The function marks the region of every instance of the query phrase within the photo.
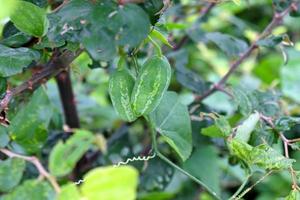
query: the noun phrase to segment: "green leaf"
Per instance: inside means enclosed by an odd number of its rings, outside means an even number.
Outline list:
[[[191,124],[187,107],[180,102],[178,96],[175,92],[166,92],[157,108],[150,114],[150,119],[151,123],[155,126],[157,132],[159,132],[170,146],[176,151],[183,161],[187,159],[190,155],[192,150],[192,143]]]
[[[153,38],[155,38],[159,40],[164,44],[172,48],[174,47],[169,43],[169,42],[167,38],[167,37],[164,36],[161,32],[156,29],[153,29],[150,33],[150,37]]]
[[[297,190],[292,190],[286,198],[285,196],[285,200],[300,200],[300,192]]]
[[[219,117],[215,118],[215,125],[210,126],[206,128],[203,128],[201,131],[202,134],[211,137],[226,137],[230,135],[231,133],[231,127],[227,119],[223,116],[217,116]]]
[[[77,130],[64,144],[61,140],[58,144],[57,143],[51,152],[50,154],[49,163],[49,169],[51,173],[55,176],[62,176],[66,175],[72,171],[76,164],[79,160],[90,147],[90,146],[93,141],[93,134],[90,132],[82,130]]]
[[[132,200],[136,199],[136,192],[138,181],[138,173],[136,169],[130,166],[121,166],[116,168],[114,167],[107,167],[97,168],[87,173],[84,177],[84,182],[81,187],[82,194],[86,199],[91,200],[105,199],[106,200]]]
[[[223,51],[229,56],[231,57],[238,56],[242,53],[246,51],[248,47],[247,43],[239,39],[233,37],[233,36],[217,32],[210,32],[212,33],[208,33],[205,35],[206,39],[214,43]]]
[[[25,162],[23,159],[17,158],[9,158],[5,160],[4,161],[0,160],[0,192],[6,192],[18,185],[22,178],[25,167]]]
[[[150,30],[150,21],[148,16],[143,10],[143,9],[138,6],[134,4],[127,4],[124,6],[119,8],[117,12],[116,17],[120,19],[121,23],[121,26],[116,36],[117,36],[117,41],[119,45],[124,45],[135,46],[139,44],[140,42],[146,38]]]
[[[163,190],[168,187],[168,186],[172,180],[175,171],[173,167],[172,167],[162,160],[158,158],[154,158],[150,160],[149,160],[147,164],[147,169],[142,173],[140,177],[139,190],[142,191],[150,191]]]
[[[230,141],[229,141],[228,145],[230,150],[231,150],[232,154],[236,155],[239,158],[243,160],[247,163],[250,164],[251,162],[250,154],[253,149],[254,148],[250,145],[244,142],[234,139]]]
[[[10,139],[8,135],[7,130],[4,126],[0,126],[0,148],[2,148],[6,146],[9,142]]]
[[[260,117],[258,112],[254,112],[256,113],[251,114],[243,123],[236,128],[235,139],[245,142],[248,142],[250,138],[251,134],[255,128],[257,124],[259,121]]]
[[[81,195],[80,195],[79,191],[74,183],[69,183],[71,184],[64,185],[61,189],[61,191],[57,199],[58,200],[71,200],[69,199],[75,200],[79,200],[81,199]]]
[[[297,7],[297,9],[292,9],[291,13],[290,11],[290,16],[293,17],[300,17],[300,5],[298,2]]]
[[[51,200],[55,199],[55,194],[49,183],[45,181],[33,180],[27,180],[13,190],[12,192],[8,194],[3,196],[1,200]]]
[[[264,144],[254,147],[250,155],[251,160],[251,164],[252,163],[259,166],[260,167],[265,168],[263,169],[276,170],[287,169],[292,166],[292,163],[296,161],[295,160],[286,158],[278,152],[269,146],[265,144]]]
[[[246,162],[247,164],[252,165],[256,165],[264,169],[271,170],[278,170],[287,169],[292,166],[292,163],[296,161],[295,160],[286,158],[268,145],[264,144],[254,147],[242,141],[241,141],[234,139],[228,143],[230,149],[234,155],[235,155]]]
[[[187,161],[183,163],[183,168],[190,173],[203,182],[214,191],[215,191],[219,196],[221,191],[220,188],[220,182],[221,170],[218,165],[218,159],[219,161],[217,150],[215,147],[211,146],[202,146],[202,147],[193,152],[191,156]]]
[[[289,61],[286,65],[281,67],[280,77],[281,79],[281,88],[283,95],[290,98],[295,101],[295,102],[300,103],[300,75],[299,77],[300,71],[300,64],[299,66],[300,58],[300,51],[290,50],[289,53],[289,57],[290,57]]]
[[[249,115],[255,111],[257,111],[267,116],[274,116],[278,114],[279,114],[280,110],[279,101],[279,95],[278,95],[272,91],[262,92],[261,92],[257,90],[251,91],[247,88],[242,87],[238,86],[239,87],[234,87],[232,92],[234,97],[234,101],[240,111],[244,116],[248,116]]]
[[[281,117],[275,121],[275,126],[278,131],[282,132],[291,130],[295,125],[300,124],[300,118],[298,117],[282,116],[284,117]]]
[[[272,0],[274,7],[276,11],[277,12],[281,12],[288,8],[289,5],[291,4],[292,0],[283,0],[285,1],[279,0]]]
[[[116,43],[110,32],[106,30],[104,30],[100,27],[96,28],[98,29],[89,30],[89,31],[85,30],[81,33],[82,41],[82,43],[89,53],[93,59],[98,60],[108,61],[109,60],[116,55],[117,50],[116,49]]]
[[[0,0],[0,6],[1,4],[0,11],[0,20],[2,20],[4,18],[9,17],[9,16],[13,11],[14,13],[14,11],[18,5],[16,4],[18,3],[17,0]]]
[[[9,134],[13,141],[14,141],[23,147],[27,152],[32,153],[39,151],[42,147],[47,138],[47,130],[50,120],[52,116],[52,108],[47,95],[43,88],[36,90],[30,100],[22,109],[18,111],[14,118],[12,119],[11,124],[8,129]]]
[[[22,72],[23,68],[27,67],[33,60],[38,60],[40,57],[39,53],[35,51],[31,50],[27,48],[17,48],[13,49],[0,44],[0,76],[2,77],[6,77],[14,75]]]
[[[256,44],[259,46],[270,47],[268,48],[274,47],[279,44],[283,41],[283,36],[276,36],[272,35],[272,36],[259,40]]]
[[[18,0],[18,5],[14,11],[10,16],[11,21],[12,21],[17,28],[23,32],[36,37],[40,37],[44,36],[47,32],[48,30],[49,22],[46,15],[46,11],[43,9],[31,3],[24,1],[20,0],[19,2]]]

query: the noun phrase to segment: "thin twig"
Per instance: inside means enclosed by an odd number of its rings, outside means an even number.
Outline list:
[[[242,194],[235,198],[235,200],[241,199],[242,197],[250,191],[258,184],[262,181],[268,176],[272,173],[274,172],[272,170],[270,171],[263,176],[252,185],[243,192]]]
[[[263,114],[260,114],[260,118],[264,121],[271,127],[274,132],[278,134],[283,143],[284,147],[284,153],[286,158],[289,158],[289,151],[288,146],[292,144],[294,142],[296,142],[300,140],[300,138],[298,138],[291,140],[287,139],[282,132],[278,131],[275,126],[273,122],[271,117],[264,116]],[[292,185],[292,189],[296,189],[300,191],[300,187],[298,185],[296,176],[295,171],[292,166],[290,166],[289,171],[290,172],[293,184]]]
[[[60,192],[60,188],[54,177],[49,174],[37,158],[33,156],[26,156],[18,154],[15,153],[7,149],[5,149],[1,148],[0,151],[1,152],[9,157],[14,158],[19,158],[32,163],[36,167],[39,172],[39,173],[41,176],[46,178],[50,183],[53,187],[56,192],[58,193]]]
[[[244,188],[247,184],[248,183],[250,178],[251,178],[252,174],[249,174],[243,182],[242,184],[238,189],[229,199],[230,200],[232,200],[236,198]]]
[[[258,48],[257,43],[260,40],[264,38],[270,34],[274,28],[278,26],[282,21],[283,18],[292,10],[295,5],[295,2],[282,12],[281,13],[277,13],[275,12],[272,20],[269,24],[258,37],[242,55],[235,61],[231,64],[228,71],[221,79],[202,95],[196,96],[195,101],[201,101],[215,92],[218,88],[222,88],[229,78],[236,70],[245,59],[248,58],[255,49]]]

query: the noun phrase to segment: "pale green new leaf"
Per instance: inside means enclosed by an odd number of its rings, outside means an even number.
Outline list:
[[[192,138],[191,123],[188,111],[187,106],[183,105],[180,101],[177,94],[174,92],[166,92],[157,108],[150,114],[150,119],[151,123],[155,126],[156,131],[160,133],[169,145],[176,151],[183,161],[187,159],[190,155],[192,150]]]
[[[230,149],[232,153],[238,157],[243,160],[249,165],[255,165],[264,169],[271,170],[275,170],[286,169],[290,167],[295,160],[286,158],[278,152],[269,146],[265,144],[264,144],[254,147],[244,142],[239,140],[233,139],[228,144]]]
[[[215,124],[206,128],[202,129],[201,132],[204,135],[211,137],[226,137],[230,135],[231,131],[231,127],[227,119],[223,116],[218,116],[215,120]]]
[[[7,17],[14,11],[17,6],[17,1],[15,0],[0,0],[0,20]]]
[[[286,198],[285,196],[285,200],[300,200],[300,192],[296,190],[292,190]]]
[[[153,29],[150,33],[150,37],[153,38],[155,38],[159,40],[164,44],[172,48],[174,47],[169,43],[169,42],[167,38],[168,37],[166,37],[159,31],[155,29]]]
[[[295,160],[286,158],[286,157],[282,155],[274,149],[269,146],[265,144],[263,144],[253,148],[250,155],[251,162],[256,165],[265,169],[274,170],[287,169],[292,166],[292,163],[296,161]]]
[[[61,191],[59,195],[58,196],[57,200],[80,200],[81,198],[79,191],[74,183],[69,183],[71,184],[64,185],[61,189]]]
[[[236,130],[235,136],[234,138],[241,141],[246,142],[248,142],[250,138],[252,132],[255,128],[257,124],[259,121],[260,117],[258,112],[254,112],[256,113],[251,114],[242,124],[238,126]]]
[[[136,192],[138,181],[138,171],[134,168],[130,166],[122,166],[118,167],[107,167],[97,168],[87,173],[84,177],[84,182],[81,187],[81,192],[85,199],[90,200],[98,200],[102,199],[109,200],[132,200],[136,199]]]
[[[94,138],[92,133],[88,131],[82,130],[78,130],[64,143],[61,141],[55,145],[53,149],[50,154],[49,163],[49,169],[51,173],[55,176],[62,176],[66,175],[72,171],[76,164],[83,155],[90,147],[92,143]]]

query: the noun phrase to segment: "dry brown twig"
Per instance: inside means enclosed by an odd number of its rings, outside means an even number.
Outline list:
[[[262,39],[263,39],[272,33],[272,30],[279,25],[280,25],[284,17],[292,10],[297,6],[296,2],[293,2],[289,7],[282,12],[280,13],[274,12],[273,18],[271,22],[269,24],[257,38],[243,54],[236,60],[231,64],[227,73],[216,83],[208,90],[204,93],[205,94],[195,96],[195,101],[199,102],[206,98],[216,91],[219,90],[224,87],[225,84],[229,78],[236,70],[246,58],[248,58],[254,50],[258,48],[257,42]]]
[[[300,138],[292,139],[291,140],[286,138],[283,133],[277,130],[273,122],[273,119],[270,117],[265,116],[262,114],[260,114],[260,117],[265,123],[271,127],[274,132],[278,134],[283,143],[284,147],[284,153],[286,158],[290,158],[289,155],[289,151],[288,146],[290,146],[294,143],[300,141]],[[295,189],[299,191],[300,191],[300,187],[298,185],[297,180],[296,173],[292,166],[289,169],[289,171],[291,175],[293,184],[292,185],[292,189],[295,190]]]
[[[46,178],[50,183],[53,187],[56,192],[59,193],[60,193],[60,189],[59,185],[56,181],[55,177],[51,176],[43,166],[40,162],[37,157],[33,156],[26,156],[18,154],[15,153],[7,149],[1,148],[0,151],[1,152],[11,158],[19,158],[29,162],[33,164],[37,169],[39,173],[42,178]]]

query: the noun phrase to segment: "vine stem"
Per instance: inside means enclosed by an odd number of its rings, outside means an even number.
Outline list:
[[[238,200],[242,198],[242,197],[250,191],[258,184],[261,182],[268,176],[272,173],[274,172],[272,170],[270,171],[263,176],[252,185],[248,188],[246,190],[245,189],[243,193],[235,198],[233,199]]]
[[[236,70],[245,59],[249,57],[254,50],[258,48],[257,42],[271,34],[272,30],[280,24],[285,16],[295,7],[296,7],[296,2],[292,2],[289,7],[282,12],[280,13],[275,12],[273,16],[272,20],[269,24],[257,38],[243,54],[236,60],[231,64],[227,73],[216,83],[208,90],[203,94],[201,95],[196,95],[195,97],[195,101],[199,101],[199,102],[206,98],[221,88],[222,88],[229,78]]]
[[[0,151],[1,152],[11,158],[19,158],[32,163],[36,167],[39,172],[39,173],[41,176],[46,178],[50,183],[53,187],[56,192],[56,193],[60,193],[60,189],[61,190],[58,183],[57,183],[55,178],[49,174],[45,168],[43,166],[37,157],[33,156],[26,156],[15,153],[7,149],[5,149],[1,148]]]
[[[249,181],[250,177],[251,179],[252,174],[249,174],[246,178],[242,184],[238,189],[229,199],[230,200],[234,200],[241,192],[245,187]]]
[[[162,57],[163,56],[162,51],[160,47],[157,42],[156,43],[150,35],[148,35],[148,38],[149,40],[155,48],[157,53],[159,57]]]
[[[220,200],[222,199],[212,190],[204,183],[188,172],[181,168],[181,167],[174,163],[161,153],[158,149],[157,142],[156,143],[156,138],[157,132],[156,132],[154,127],[150,121],[146,118],[147,121],[151,130],[152,143],[154,151],[159,158],[160,158],[171,166],[187,176],[194,181],[203,187],[212,195],[217,199]]]

